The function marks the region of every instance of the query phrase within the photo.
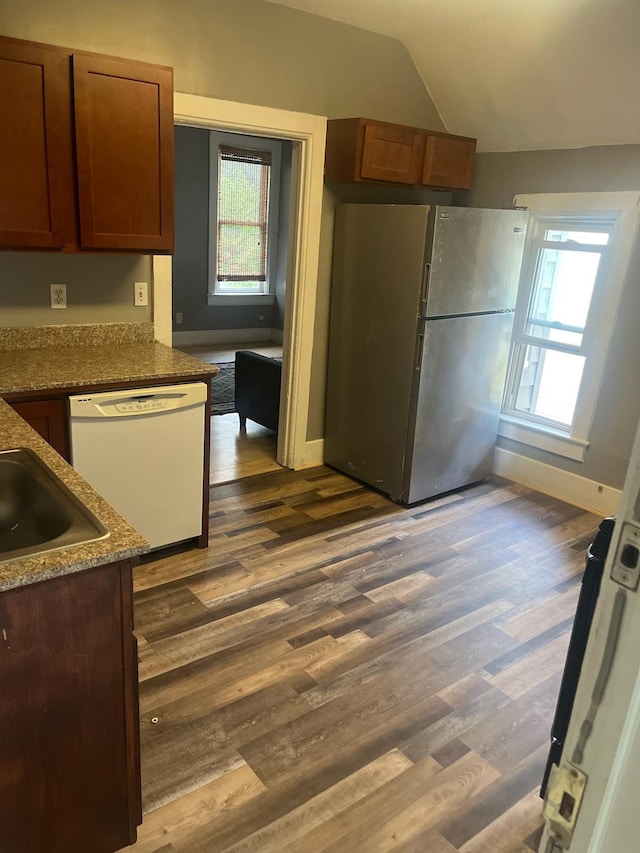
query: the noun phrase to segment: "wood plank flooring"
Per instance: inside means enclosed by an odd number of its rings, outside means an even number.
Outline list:
[[[500,479],[406,510],[326,467],[300,472],[281,470],[212,488],[210,549],[170,555],[138,567],[135,578],[136,632],[139,638],[144,819],[134,853],[331,851],[335,853],[529,853],[537,848],[541,822],[540,784],[554,707],[586,550],[600,520],[586,512]]]
[[[215,484],[225,483],[263,473],[282,470],[281,466],[276,462],[277,436],[274,432],[252,421],[247,421],[246,430],[240,430],[238,414],[233,413],[224,415],[215,415],[211,417],[210,483]]]
[[[274,432],[252,421],[247,421],[246,429],[241,432],[237,414],[211,416],[210,484],[220,484],[271,471],[281,470],[281,466],[276,462],[277,436]],[[234,361],[236,350],[246,350],[256,352],[269,357],[282,358],[282,345],[266,342],[236,343],[194,345],[177,347],[183,352],[208,363],[216,364]]]

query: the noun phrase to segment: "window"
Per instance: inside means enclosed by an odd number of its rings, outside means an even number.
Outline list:
[[[277,221],[277,198],[279,186],[280,144],[277,140],[259,139],[212,132],[211,137],[210,167],[209,287],[209,304],[226,304],[267,303],[273,301],[273,286]]]
[[[637,194],[615,193],[518,197],[515,204],[529,208],[531,214],[523,263],[500,432],[504,436],[575,459],[582,459],[588,444],[588,435],[602,375],[608,342],[613,329],[620,293],[637,224]]]

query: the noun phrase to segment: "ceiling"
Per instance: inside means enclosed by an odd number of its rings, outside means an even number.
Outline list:
[[[640,84],[640,0],[268,0],[399,39],[405,44],[448,132],[478,137],[480,151],[503,151],[562,148],[640,143],[640,108],[637,101]]]

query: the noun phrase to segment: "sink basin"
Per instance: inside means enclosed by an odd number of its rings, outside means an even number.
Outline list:
[[[35,453],[26,447],[0,452],[0,560],[38,554],[105,538],[110,534],[101,523],[75,496]]]

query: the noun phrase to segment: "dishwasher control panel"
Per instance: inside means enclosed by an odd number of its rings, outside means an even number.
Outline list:
[[[116,403],[114,407],[116,411],[125,413],[155,411],[165,409],[169,400],[165,397],[157,397],[153,395],[148,396],[140,397]]]

